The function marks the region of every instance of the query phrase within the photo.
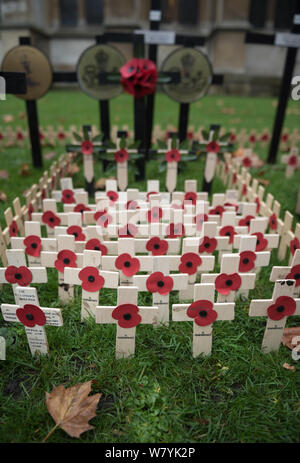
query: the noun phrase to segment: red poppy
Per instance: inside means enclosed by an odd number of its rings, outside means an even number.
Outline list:
[[[42,142],[45,138],[44,134],[40,132],[39,137],[40,135],[40,139]]]
[[[154,194],[158,194],[158,192],[152,191],[151,191],[147,193],[147,202],[149,202],[149,200],[150,196]]]
[[[300,265],[296,265],[291,268],[291,272],[284,278],[287,279],[294,279],[296,282],[295,287],[296,287],[300,286]]]
[[[72,235],[75,237],[75,241],[85,241],[86,238],[84,233],[82,233],[82,228],[79,226],[74,225],[67,228],[67,234]]]
[[[54,174],[51,178],[51,188],[54,189],[56,184],[56,177]]]
[[[32,213],[34,212],[34,208],[31,202],[28,207],[28,211],[27,211],[28,213],[29,219],[31,222],[32,218]]]
[[[230,143],[234,143],[236,139],[236,134],[232,133],[231,133],[229,139],[229,141]]]
[[[237,173],[234,173],[232,178],[232,182],[234,185],[237,181]]]
[[[66,266],[67,267],[77,267],[76,261],[77,257],[76,255],[73,251],[69,250],[61,250],[57,255],[57,259],[54,264],[56,269],[61,273],[63,273]]]
[[[61,221],[61,220],[54,212],[50,211],[45,211],[42,216],[42,222],[47,225],[51,228],[53,228],[60,225]]]
[[[212,324],[216,320],[218,316],[217,312],[213,308],[214,306],[212,302],[207,300],[197,300],[190,305],[187,310],[187,316],[194,319],[195,323],[200,326],[206,326]]]
[[[229,170],[229,166],[228,163],[225,163],[225,173],[227,174]]]
[[[121,149],[117,151],[116,151],[114,155],[115,161],[119,163],[122,163],[128,160],[129,158],[129,154],[127,150],[125,149]]]
[[[138,232],[138,226],[137,228],[134,224],[130,224],[130,223],[122,227],[118,230],[118,235],[120,238],[129,237],[133,238]]]
[[[101,243],[99,239],[93,238],[95,239],[90,239],[86,244],[85,249],[90,250],[94,250],[101,251],[101,254],[106,256],[108,251],[106,246],[102,244]]]
[[[239,270],[239,272],[248,272],[254,268],[255,266],[256,255],[254,252],[250,251],[244,251],[240,253]]]
[[[185,234],[185,229],[183,224],[181,223],[176,224],[172,223],[168,225],[166,232],[166,234],[168,238],[172,238],[183,237]]]
[[[198,267],[202,264],[202,260],[200,256],[198,254],[190,252],[191,253],[186,253],[182,255],[180,261],[182,262],[179,266],[179,272],[184,273],[186,273],[190,275],[197,273]]]
[[[212,208],[209,212],[209,214],[214,215],[218,215],[222,216],[223,212],[224,214],[225,208],[223,206],[219,205],[214,208]]]
[[[268,307],[267,311],[268,317],[272,320],[278,321],[285,317],[292,315],[293,315],[296,309],[296,302],[293,298],[286,296],[281,296],[276,299],[275,303]]]
[[[129,200],[131,201],[127,201],[126,208],[128,210],[137,210],[141,208],[138,205],[137,201],[133,200]]]
[[[14,266],[8,266],[5,271],[5,277],[6,281],[12,284],[17,284],[20,286],[28,286],[32,281],[32,274],[30,270],[27,267],[23,266],[18,267]]]
[[[233,226],[225,226],[220,229],[219,234],[221,236],[228,236],[229,238],[229,244],[232,244],[234,239],[234,235],[237,234],[235,231]]]
[[[253,133],[251,136],[250,134],[249,141],[251,143],[255,143],[256,141],[256,137]]]
[[[242,190],[241,192],[242,196],[246,196],[247,194],[247,185],[244,183],[242,186]]]
[[[78,276],[79,278],[82,282],[81,286],[83,290],[85,290],[89,292],[95,292],[100,291],[103,286],[105,282],[104,278],[100,275],[98,269],[95,267],[89,266],[84,268],[79,272]]]
[[[209,152],[218,153],[220,150],[220,146],[217,142],[213,141],[212,141],[206,145],[206,151]]]
[[[180,152],[176,149],[172,149],[172,150],[166,152],[165,156],[165,160],[168,162],[179,162],[181,158]]]
[[[10,237],[16,237],[18,233],[18,226],[15,220],[13,220],[9,227],[9,233]]]
[[[138,312],[139,312],[139,310],[137,306],[133,304],[121,304],[114,309],[112,313],[112,317],[116,320],[118,321],[118,325],[123,328],[132,328],[136,326],[140,323],[142,319]]]
[[[85,155],[91,155],[93,152],[93,144],[92,142],[88,140],[84,140],[81,145],[81,152]]]
[[[165,240],[161,239],[158,237],[153,237],[147,241],[146,247],[147,251],[151,252],[153,256],[160,255],[164,255],[167,253],[168,247],[168,242]]]
[[[239,220],[239,221],[238,225],[241,226],[245,226],[250,227],[250,224],[251,220],[255,218],[255,217],[251,215],[247,215],[247,216]]]
[[[41,193],[41,197],[42,199],[46,199],[47,195],[46,189],[44,188],[43,188]]]
[[[233,203],[227,202],[225,202],[224,205],[224,207],[234,207],[237,212],[238,209],[238,205]]]
[[[154,272],[147,278],[146,285],[148,291],[152,293],[156,293],[157,292],[161,295],[167,295],[172,291],[174,283],[173,284],[173,280],[170,276],[166,276],[161,272]]]
[[[4,138],[3,134],[0,132],[0,140],[1,142]]]
[[[270,216],[269,221],[269,228],[272,230],[276,230],[277,228],[277,218],[275,213],[274,213]]]
[[[17,140],[19,141],[23,141],[24,140],[24,136],[22,132],[18,132],[17,135]]]
[[[69,189],[64,189],[66,190],[62,190],[62,197],[61,199],[62,203],[67,204],[71,204],[75,203],[74,193],[73,191]]]
[[[223,273],[219,275],[218,276],[215,281],[215,287],[217,291],[218,292],[223,295],[227,295],[232,291],[237,291],[240,287],[242,282],[241,279],[240,275],[238,273],[228,274]]]
[[[257,236],[256,248],[256,252],[258,252],[262,251],[266,249],[268,245],[268,240],[264,238],[264,237],[263,233],[259,232],[255,233],[253,233],[252,236]]]
[[[154,92],[157,80],[157,72],[156,67],[154,62],[148,59],[140,58],[133,58],[120,68],[121,78],[121,83],[125,91],[126,92],[132,95],[136,98],[140,98],[147,95],[151,94]]]
[[[243,158],[242,163],[243,167],[248,168],[252,166],[252,160],[247,156]]]
[[[289,138],[289,137],[288,133],[283,133],[281,137],[281,141],[283,142],[287,142]]]
[[[16,311],[16,315],[18,319],[24,326],[32,328],[33,327],[37,325],[40,326],[44,326],[46,323],[46,317],[43,311],[38,307],[32,304],[25,304],[23,308],[18,308]]]
[[[108,197],[112,204],[116,202],[117,201],[119,197],[117,192],[113,191],[108,191],[106,194],[107,198]]]
[[[206,214],[200,214],[202,213],[195,215],[194,222],[196,223],[196,227],[197,231],[201,231],[203,227],[203,223],[207,221],[208,221],[208,215]]]
[[[115,267],[119,270],[121,270],[124,275],[128,277],[130,277],[134,275],[139,271],[140,267],[140,263],[138,259],[136,258],[132,258],[129,253],[124,253],[119,256],[118,257],[115,262]]]
[[[184,201],[188,201],[192,202],[193,205],[196,205],[197,197],[197,193],[193,192],[186,192],[184,197]]]
[[[294,255],[296,250],[300,248],[300,242],[296,236],[292,241],[291,239],[290,246],[290,250],[292,254],[293,255]]]
[[[147,212],[147,219],[149,223],[157,223],[162,219],[163,213],[162,208],[156,206]]]
[[[83,204],[81,203],[78,204],[74,207],[73,212],[80,212],[82,215],[84,211],[91,211],[91,209]]]
[[[261,141],[264,142],[268,141],[270,137],[269,138],[269,134],[265,133],[261,135]]]
[[[297,166],[298,159],[296,155],[291,155],[288,159],[288,165],[291,166]]]
[[[256,213],[259,214],[261,206],[259,198],[257,197],[254,202],[255,202],[257,206],[256,209]]]
[[[105,211],[98,211],[94,214],[94,218],[97,224],[98,225],[105,228],[113,221],[112,216]]]
[[[66,137],[65,133],[60,131],[61,132],[58,132],[57,136],[59,140],[65,140]]]
[[[41,252],[42,245],[41,243],[41,239],[39,236],[31,235],[25,238],[23,242],[25,246],[25,253],[28,255],[35,257],[39,257]]]
[[[208,253],[210,254],[214,252],[216,248],[218,243],[216,238],[209,238],[208,236],[204,236],[201,240],[198,251],[200,254],[203,253]]]

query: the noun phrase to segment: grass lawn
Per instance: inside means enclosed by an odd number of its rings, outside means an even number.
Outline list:
[[[0,332],[7,337],[7,361],[0,363],[0,442],[40,442],[54,425],[45,405],[45,393],[51,391],[54,385],[72,386],[79,382],[93,380],[93,393],[102,392],[96,417],[91,422],[95,429],[83,434],[79,440],[70,437],[59,428],[49,437],[49,442],[155,442],[209,443],[216,442],[299,442],[300,426],[299,362],[294,361],[289,350],[281,345],[279,352],[263,355],[260,350],[266,319],[247,317],[251,298],[269,298],[272,294],[272,284],[268,282],[271,265],[279,264],[274,251],[269,268],[263,269],[248,300],[236,302],[235,320],[231,322],[218,322],[214,324],[213,351],[211,357],[192,359],[192,323],[170,323],[170,327],[137,326],[136,354],[133,359],[115,360],[115,326],[97,324],[91,319],[84,323],[80,322],[81,293],[76,289],[74,302],[63,307],[64,327],[46,327],[50,356],[31,358],[23,326],[19,324],[6,324],[0,316]],[[191,124],[207,126],[211,123],[219,123],[229,129],[233,127],[259,130],[272,127],[274,111],[273,99],[210,96],[193,105],[191,111]],[[69,91],[53,91],[39,102],[40,125],[98,124],[97,103],[79,92]],[[12,200],[40,177],[41,171],[32,170],[28,177],[19,176],[18,171],[23,162],[31,163],[29,149],[2,148],[0,152],[0,169],[9,170],[10,178],[1,182],[0,190],[5,190],[9,202],[0,204],[1,224],[4,225],[3,211]],[[269,179],[270,183],[266,190],[271,192],[282,205],[282,215],[286,208],[294,214],[300,177],[299,170],[290,181],[285,180],[282,169],[277,165],[261,167],[262,178]],[[112,124],[132,126],[132,99],[125,94],[112,102]],[[162,94],[157,97],[155,123],[177,125],[178,106]],[[45,307],[62,307],[57,298],[57,270],[48,270],[49,283],[37,287],[41,305]],[[24,111],[24,102],[13,97],[2,103],[2,113],[15,115],[14,126],[24,126],[25,121],[17,116]],[[191,164],[178,180],[178,190],[182,189],[185,178],[197,178],[199,187],[202,183],[203,161],[199,165]],[[116,305],[116,290],[101,290],[100,303],[104,305]],[[159,178],[163,189],[165,174],[159,174],[156,162],[152,161],[147,166],[147,178]],[[0,302],[14,303],[10,286],[6,284],[0,294]],[[286,127],[292,129],[299,126],[299,115],[291,114],[286,116]],[[139,293],[139,304],[151,305],[151,294]],[[76,174],[73,179],[75,187],[83,186],[82,174]],[[213,192],[222,192],[224,188],[219,179],[215,179]],[[287,326],[299,325],[300,316],[287,321]],[[296,373],[283,368],[284,361],[294,366]],[[257,151],[264,160],[268,150],[256,147]],[[145,182],[136,183],[131,179],[130,185],[145,189]],[[96,165],[96,177],[102,176],[101,165]],[[176,293],[171,296],[171,304],[179,301]],[[289,108],[297,109],[297,103],[290,102]],[[231,108],[231,115],[226,114],[223,108]],[[57,147],[57,156],[63,151],[63,147]],[[48,167],[52,160],[44,163]],[[44,153],[53,149],[45,148]]]

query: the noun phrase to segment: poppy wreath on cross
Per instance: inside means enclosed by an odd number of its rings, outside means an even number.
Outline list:
[[[158,76],[156,67],[154,62],[150,60],[142,58],[133,58],[122,66],[120,70],[121,78],[121,83],[123,87],[124,91],[132,95],[136,98],[141,98],[154,92],[157,81]]]

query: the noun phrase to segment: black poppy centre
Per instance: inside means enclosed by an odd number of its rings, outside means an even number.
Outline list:
[[[231,286],[233,284],[232,280],[226,280],[226,284],[227,286]]]
[[[31,313],[27,313],[26,315],[26,319],[31,320],[35,319],[34,318],[34,317]]]
[[[125,261],[124,264],[124,266],[128,268],[128,267],[132,266],[131,265],[129,261]]]
[[[129,320],[133,317],[132,316],[130,313],[127,313],[123,315],[123,318],[128,321]]]
[[[246,264],[245,265],[249,263],[249,259],[248,258],[244,258],[242,262],[244,263],[242,264]]]
[[[277,306],[276,310],[278,310],[276,311],[280,313],[283,312],[285,308],[283,307],[285,306],[280,305],[282,306]]]
[[[206,248],[209,248],[210,246],[210,242],[209,244],[208,242],[204,244],[205,249]]]
[[[191,261],[187,261],[189,262],[186,262],[186,266],[190,268],[194,265],[193,264]]]
[[[95,277],[91,275],[89,276],[88,277],[88,281],[92,283],[95,281]]]
[[[37,248],[37,243],[32,243],[31,246],[34,250],[35,249]]]
[[[15,275],[15,279],[20,280],[22,277],[23,276],[19,273],[16,273]]]
[[[66,258],[63,260],[64,264],[69,264],[70,263],[70,259],[68,258]]]
[[[159,249],[160,247],[160,245],[159,244],[155,244],[154,247],[154,249]]]
[[[157,286],[159,287],[163,287],[164,286],[164,282],[161,280],[157,282]]]
[[[199,316],[203,317],[204,319],[207,315],[207,311],[205,310],[200,310],[199,312]]]

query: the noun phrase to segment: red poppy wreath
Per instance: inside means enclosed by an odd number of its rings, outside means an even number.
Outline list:
[[[120,71],[121,75],[121,83],[123,87],[124,91],[132,95],[136,98],[140,98],[153,93],[154,92],[157,80],[157,72],[155,64],[151,60],[139,58],[133,58],[132,60],[128,61],[125,65],[121,67]]]

